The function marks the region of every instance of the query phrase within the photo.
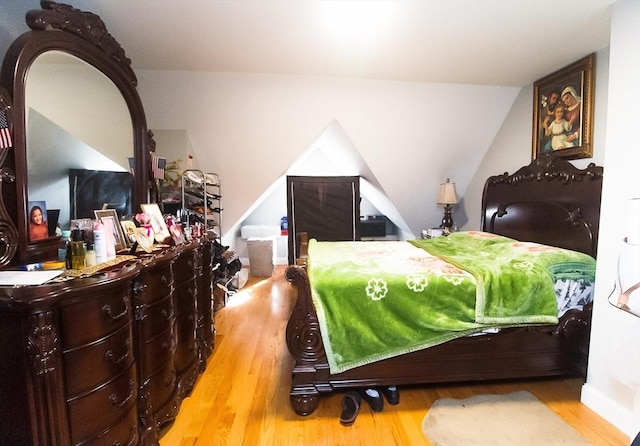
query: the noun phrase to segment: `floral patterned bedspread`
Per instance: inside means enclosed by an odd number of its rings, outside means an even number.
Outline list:
[[[331,373],[338,373],[362,365],[435,345],[493,327],[556,323],[558,311],[554,288],[554,279],[584,275],[586,280],[593,280],[595,261],[586,255],[541,245],[521,243],[511,239],[480,232],[464,232],[434,239],[405,242],[324,242],[310,241],[307,269]]]

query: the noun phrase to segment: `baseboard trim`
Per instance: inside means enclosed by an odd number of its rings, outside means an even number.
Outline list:
[[[587,383],[582,386],[581,395],[581,402],[591,409],[606,420],[624,433],[629,437],[629,445],[633,439],[638,434],[640,427],[638,424],[638,415],[621,406],[606,395]]]

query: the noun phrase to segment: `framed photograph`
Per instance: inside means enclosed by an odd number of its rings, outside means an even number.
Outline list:
[[[47,216],[46,201],[29,201],[28,205],[29,207],[29,239],[32,242],[49,238],[49,232]]]
[[[152,228],[154,232],[154,236],[155,240],[159,243],[163,243],[172,236],[171,235],[167,226],[162,213],[157,203],[149,203],[145,204],[141,204],[141,209],[143,213],[147,214],[150,218],[150,223]]]
[[[534,83],[533,136],[532,159],[543,153],[551,152],[568,159],[588,158],[592,156],[593,103],[594,89],[594,67],[595,55],[592,54],[558,71],[539,80]]]
[[[136,241],[136,236],[137,228],[134,222],[130,220],[122,220],[121,223],[122,228],[125,238],[128,247],[132,246]]]
[[[95,217],[104,225],[106,231],[112,231],[114,238],[116,251],[126,249],[127,245],[117,213],[115,209],[110,209],[106,210],[94,210]]]

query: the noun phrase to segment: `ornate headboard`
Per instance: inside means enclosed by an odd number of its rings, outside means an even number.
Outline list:
[[[592,163],[585,169],[578,169],[564,159],[548,154],[537,158],[511,175],[507,173],[489,177],[485,184],[482,202],[482,230],[525,241],[532,241],[574,250],[586,253],[596,258],[599,223],[603,168]]]

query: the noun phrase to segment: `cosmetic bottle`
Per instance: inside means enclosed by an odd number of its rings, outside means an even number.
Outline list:
[[[70,259],[67,259],[68,255],[69,245],[71,238],[71,231],[66,230],[62,231],[62,235],[59,241],[58,252],[58,260],[64,262],[66,268],[70,268]]]
[[[92,242],[87,242],[86,246],[85,259],[85,263],[86,267],[91,267],[96,265],[97,263],[96,257],[96,253],[94,249],[94,246]]]
[[[80,229],[75,229],[72,231],[71,250],[71,259],[72,269],[83,269],[85,266],[85,250],[84,235],[84,231]]]

